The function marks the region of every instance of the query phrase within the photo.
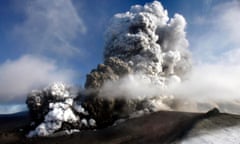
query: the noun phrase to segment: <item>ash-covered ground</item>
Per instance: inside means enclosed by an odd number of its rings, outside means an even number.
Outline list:
[[[136,118],[130,119],[122,123],[102,129],[95,130],[83,131],[69,135],[66,133],[60,132],[48,137],[40,137],[28,138],[24,135],[29,131],[29,117],[28,112],[9,115],[0,115],[0,136],[1,144],[45,144],[54,143],[69,144],[78,143],[101,144],[119,144],[126,143],[137,144],[141,143],[158,144],[168,144],[201,143],[212,144],[227,143],[232,144],[239,143],[240,115],[222,114],[215,109],[206,113],[191,113],[171,111],[159,111]]]

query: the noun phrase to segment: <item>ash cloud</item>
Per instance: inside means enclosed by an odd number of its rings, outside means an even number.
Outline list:
[[[54,83],[43,90],[33,91],[28,95],[26,102],[29,109],[32,120],[33,121],[32,126],[36,126],[34,130],[30,131],[27,137],[40,136],[48,136],[53,134],[61,130],[66,130],[66,133],[79,132],[79,129],[90,128],[95,127],[96,123],[94,119],[90,118],[89,114],[84,109],[81,105],[76,103],[73,98],[77,95],[72,91],[70,86],[68,86],[60,82],[56,82],[58,83]]]
[[[69,105],[65,106],[67,101],[55,99],[54,95],[45,90],[43,91],[37,91],[30,94],[27,100],[28,106],[32,115],[36,115],[33,121],[37,124],[34,130],[28,136],[45,136],[67,127],[61,125],[59,122],[67,122],[71,128],[83,129],[81,126],[85,125],[88,118],[89,124],[94,122],[95,128],[103,128],[113,124],[117,119],[124,118],[135,117],[143,114],[164,109],[171,110],[171,104],[172,96],[163,92],[172,83],[179,83],[184,76],[191,68],[190,55],[188,51],[188,43],[185,32],[186,22],[183,16],[176,14],[173,18],[169,18],[167,12],[163,7],[160,2],[156,1],[152,3],[148,3],[143,6],[137,5],[131,7],[130,11],[123,13],[117,14],[112,18],[111,23],[106,32],[106,37],[104,55],[104,63],[100,64],[87,75],[85,86],[85,90],[81,91],[74,100],[70,98],[71,102],[76,102],[77,106]],[[74,120],[63,120],[63,116],[66,110],[74,111]],[[85,120],[83,114],[88,114]],[[79,110],[74,109],[78,106]],[[53,100],[49,102],[52,96]]]
[[[41,115],[35,118],[35,129],[29,133],[29,136],[47,136],[59,131],[64,130],[76,129],[78,130],[96,128],[103,128],[113,124],[118,120],[124,118],[124,119],[131,118],[155,111],[164,110],[196,111],[198,112],[207,110],[213,107],[217,107],[226,113],[228,109],[238,109],[237,103],[235,106],[219,102],[210,95],[218,95],[226,101],[225,97],[229,94],[238,97],[238,92],[236,90],[237,81],[231,83],[235,76],[229,77],[227,72],[238,72],[238,69],[224,69],[224,65],[204,66],[191,69],[191,56],[188,48],[189,44],[186,35],[185,29],[187,24],[183,16],[179,14],[175,14],[173,18],[169,18],[167,11],[163,7],[160,2],[154,1],[143,6],[137,5],[131,7],[130,11],[123,13],[117,14],[113,17],[109,26],[106,32],[106,37],[104,55],[104,63],[100,64],[88,74],[85,85],[85,89],[81,91],[76,95],[69,95],[63,98],[61,92],[56,92],[60,90],[58,83],[55,89],[47,89],[30,93],[27,100],[28,106],[32,115]],[[63,93],[70,93],[69,89],[63,89]],[[66,110],[69,115],[65,116]]]
[[[149,96],[160,96],[165,94],[160,90],[165,88],[170,81],[176,81],[180,82],[186,73],[190,71],[191,67],[190,54],[188,50],[188,43],[185,30],[186,24],[184,17],[179,14],[175,14],[173,18],[170,19],[167,12],[159,2],[155,1],[144,6],[136,5],[131,7],[130,11],[115,15],[111,21],[111,23],[106,32],[106,45],[104,53],[104,58],[106,60],[112,57],[116,57],[128,65],[131,70],[131,75],[121,78],[119,82],[107,83],[103,86],[102,95],[108,95],[107,93],[108,89],[111,96],[113,85],[119,86],[118,93],[117,95],[133,96],[135,92],[137,98],[142,92]],[[141,85],[144,87],[141,89]]]
[[[185,31],[186,23],[185,19],[181,15],[177,14],[172,18],[168,18],[167,11],[156,1],[151,4],[147,4],[144,6],[137,5],[132,7],[131,10],[125,13],[117,14],[114,16],[109,27],[106,32],[106,45],[104,55],[105,60],[112,57],[116,57],[128,65],[131,71],[127,75],[116,77],[115,79],[105,80],[100,91],[99,95],[103,97],[109,97],[147,100],[153,99],[158,103],[160,107],[154,107],[159,110],[164,109],[187,111],[196,111],[194,112],[206,111],[214,107],[219,108],[221,112],[238,113],[239,103],[239,95],[237,87],[239,84],[237,80],[239,71],[238,66],[239,45],[236,45],[236,40],[238,36],[236,33],[237,29],[233,30],[236,26],[232,19],[237,19],[239,9],[236,1],[225,3],[215,8],[215,11],[220,12],[216,18],[212,20],[222,34],[222,35],[212,32],[211,33],[215,35],[222,36],[225,34],[230,35],[226,40],[228,47],[235,46],[229,50],[222,53],[215,62],[209,63],[195,64],[193,69],[191,69],[191,57],[188,50],[188,43]],[[220,49],[224,46],[218,45]],[[164,96],[164,102],[162,99]]]
[[[88,74],[85,87],[87,91],[94,89],[94,96],[87,96],[86,100],[84,103],[85,107],[90,110],[89,112],[94,115],[97,122],[102,121],[106,121],[101,125],[108,125],[114,117],[124,116],[143,110],[148,112],[166,109],[171,110],[173,96],[165,91],[171,85],[182,81],[191,68],[190,54],[188,48],[188,43],[185,30],[186,24],[184,17],[179,14],[175,14],[174,18],[169,18],[167,12],[163,7],[160,2],[156,1],[152,3],[148,3],[143,6],[137,5],[131,7],[130,11],[123,13],[116,14],[111,20],[111,23],[106,31],[106,35],[104,55],[104,63],[99,65]],[[104,109],[108,109],[107,115]]]
[[[150,75],[156,79],[162,75],[175,74],[174,71],[180,76],[187,72],[190,68],[190,62],[189,53],[187,48],[188,44],[185,31],[186,23],[184,17],[179,14],[175,14],[174,18],[169,19],[167,12],[159,2],[155,1],[153,3],[142,6],[138,5],[131,7],[130,11],[125,13],[117,14],[113,17],[111,23],[106,32],[106,45],[104,53],[104,58],[106,59],[110,57],[117,57],[129,64],[135,73],[144,73]]]

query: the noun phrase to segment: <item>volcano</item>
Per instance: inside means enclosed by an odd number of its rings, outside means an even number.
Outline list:
[[[162,143],[160,144],[169,143],[177,144],[186,143],[239,143],[240,116],[236,115],[220,113],[216,108],[206,113],[194,113],[178,112],[160,111],[129,120],[114,126],[112,126],[99,130],[92,131],[92,130],[75,133],[71,135],[67,135],[63,133],[60,133],[50,137],[32,138],[26,138],[25,136],[29,126],[29,121],[30,123],[28,112],[20,113],[9,115],[0,115],[0,127],[1,128],[0,139],[2,144],[27,143],[41,144],[58,143],[66,144],[75,143],[85,143],[98,144],[102,143],[107,144],[114,144],[129,143],[133,144],[146,143],[155,144]]]
[[[201,101],[196,98],[189,97],[192,95],[183,96],[180,92],[189,90],[185,84],[189,81],[188,77],[192,67],[191,55],[185,29],[187,24],[186,20],[182,15],[177,13],[171,18],[160,2],[155,1],[142,5],[133,5],[128,12],[120,13],[113,16],[106,31],[105,44],[103,56],[103,62],[99,64],[86,75],[86,80],[84,88],[75,88],[62,82],[56,82],[42,89],[34,90],[27,95],[26,102],[29,111],[10,115],[0,115],[0,137],[1,143],[67,143],[107,143],[111,144],[132,143],[173,143],[177,144],[186,143],[239,143],[239,115],[230,114],[221,112],[233,112],[238,113],[239,106],[239,102],[227,102]]]

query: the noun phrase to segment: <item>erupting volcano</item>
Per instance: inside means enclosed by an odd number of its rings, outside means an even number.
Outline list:
[[[173,18],[169,19],[167,11],[163,7],[160,2],[154,1],[143,6],[137,5],[131,7],[130,11],[123,13],[116,14],[112,19],[110,24],[106,32],[106,38],[104,54],[104,63],[99,65],[88,74],[85,85],[85,89],[79,92],[76,96],[71,94],[70,88],[67,88],[64,84],[56,83],[42,91],[34,91],[30,93],[27,100],[27,104],[32,116],[34,124],[38,126],[28,134],[30,137],[35,135],[40,136],[46,136],[63,129],[74,129],[79,130],[86,129],[101,128],[109,126],[119,119],[124,119],[141,114],[162,110],[171,110],[171,102],[174,96],[165,92],[169,85],[176,83],[181,83],[184,76],[191,68],[190,55],[188,49],[188,43],[185,30],[186,22],[183,16],[179,14],[175,14]]]
[[[185,97],[181,97],[183,93],[178,93],[181,88],[185,91],[188,87],[184,87],[189,80],[189,74],[192,69],[192,65],[191,54],[189,50],[189,43],[186,37],[186,27],[187,23],[185,19],[182,15],[177,13],[170,19],[167,11],[158,0],[144,5],[135,5],[131,7],[129,11],[116,14],[112,17],[105,33],[105,45],[103,55],[103,63],[99,64],[87,74],[84,88],[79,88],[59,82],[51,84],[45,88],[31,91],[28,95],[26,101],[27,106],[29,110],[29,121],[26,129],[23,130],[26,137],[23,141],[35,142],[41,138],[49,138],[53,141],[60,136],[73,134],[73,139],[80,139],[83,143],[87,141],[92,141],[92,143],[99,143],[88,137],[93,137],[100,141],[111,143],[122,143],[126,142],[133,143],[146,142],[159,143],[169,143],[182,138],[191,127],[203,119],[211,119],[208,123],[204,121],[201,123],[209,125],[215,124],[214,117],[221,119],[232,116],[219,114],[219,110],[225,110],[220,105],[214,102],[205,102],[193,101]],[[192,135],[198,133],[198,129],[202,128],[200,122],[187,136],[190,140],[185,142],[191,142]],[[207,113],[193,113],[175,112],[182,111],[195,112],[210,111]],[[145,129],[151,129],[153,135],[146,134]],[[238,116],[235,116],[233,122],[237,125]],[[104,139],[111,133],[110,142]],[[213,106],[221,109],[216,109],[209,111]],[[129,132],[130,136],[126,136],[124,131]],[[65,142],[70,139],[62,138]],[[44,143],[48,143],[48,139],[45,139]],[[77,138],[76,133],[82,136]],[[142,126],[144,130],[140,130]]]

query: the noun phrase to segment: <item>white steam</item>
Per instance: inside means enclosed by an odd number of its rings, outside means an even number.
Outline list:
[[[195,109],[192,109],[192,111],[199,111],[203,110],[206,111],[212,107],[218,107],[221,112],[225,112],[239,114],[240,102],[240,93],[239,89],[240,83],[239,79],[240,77],[239,72],[240,74],[240,67],[233,65],[228,65],[228,66],[221,64],[208,64],[203,65],[197,65],[199,66],[193,69],[187,80],[181,83],[170,88],[170,92],[179,99],[190,102],[194,105]],[[183,110],[187,110],[187,109],[182,106]],[[199,105],[205,105],[205,108]]]
[[[177,95],[181,96],[182,98],[190,96],[194,99],[199,100],[209,99],[222,100],[229,100],[231,101],[235,99],[238,99],[240,95],[240,91],[238,89],[240,85],[240,80],[239,82],[240,74],[239,76],[240,68],[240,67],[234,66],[228,66],[227,68],[223,65],[202,65],[204,66],[199,66],[193,69],[192,73],[189,76],[188,80],[185,81],[178,86],[179,87],[174,88],[173,92]]]
[[[103,86],[100,91],[100,96],[111,97],[123,97],[127,99],[139,99],[137,100],[150,99],[159,96],[163,96],[168,93],[166,85],[162,82],[159,86],[158,84],[154,83],[148,78],[141,75],[133,74],[135,75],[130,74],[121,78],[120,80],[116,81],[107,81]],[[176,76],[171,76],[166,79],[169,81],[163,80],[168,85],[180,83],[182,81]],[[161,88],[160,85],[164,85]]]

